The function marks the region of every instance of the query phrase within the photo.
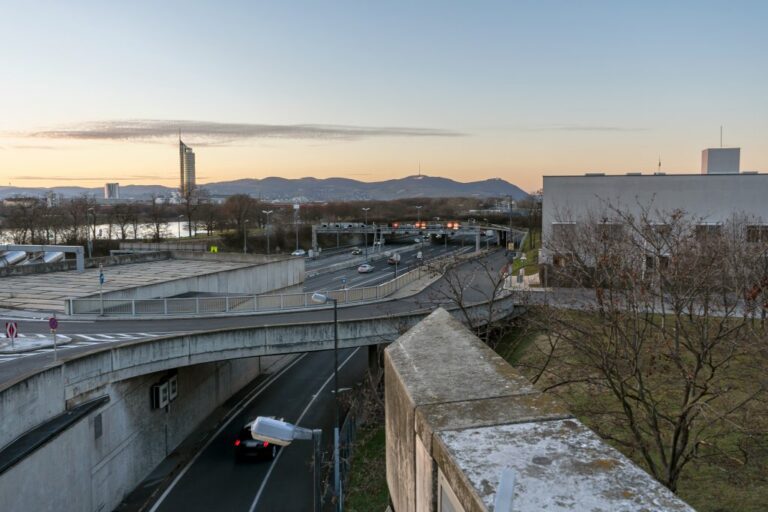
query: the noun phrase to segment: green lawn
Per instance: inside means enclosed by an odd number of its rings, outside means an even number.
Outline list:
[[[346,493],[345,510],[352,512],[382,512],[388,507],[388,490],[386,482],[385,443],[385,433],[384,424],[365,427],[359,431],[352,458],[349,486]]]
[[[735,425],[701,447],[707,455],[692,462],[683,470],[676,493],[699,512],[722,512],[731,511],[762,512],[768,510],[768,409],[761,400],[745,408],[741,422],[748,427],[742,430]],[[569,384],[553,391],[583,423],[597,432],[616,437],[626,437],[626,421],[614,396],[601,388],[590,384]],[[532,369],[542,361],[543,352],[535,349],[540,345],[542,349],[547,346],[545,337],[523,332],[507,334],[496,347],[497,352],[520,371],[530,377],[536,372]],[[763,380],[766,356],[761,347],[754,347],[732,364],[721,377],[723,383],[741,382],[745,392],[754,383]],[[566,353],[559,366],[553,367],[553,373],[559,376],[578,360]],[[623,446],[610,443],[643,468],[644,463],[639,452],[633,453]],[[648,377],[663,388],[668,378],[660,371]],[[542,388],[557,381],[548,381],[546,374],[536,385]],[[670,392],[670,401],[674,395]]]

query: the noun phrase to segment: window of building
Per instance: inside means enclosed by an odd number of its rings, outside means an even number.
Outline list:
[[[703,224],[700,224],[695,227],[695,234],[698,239],[703,239],[720,235],[722,231],[722,225],[718,223],[707,223]]]
[[[568,221],[564,222],[552,222],[552,235],[553,241],[557,244],[561,244],[569,240],[573,240],[576,233],[576,222]]]
[[[747,241],[753,243],[768,243],[768,225],[748,225],[746,229],[746,233]]]

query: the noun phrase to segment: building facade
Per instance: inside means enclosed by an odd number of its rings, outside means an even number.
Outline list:
[[[106,183],[104,186],[104,198],[107,200],[116,200],[120,198],[119,189],[119,183]]]
[[[182,198],[186,197],[196,188],[195,175],[195,155],[192,148],[183,143],[180,138],[179,143],[180,171],[180,194]]]
[[[542,233],[544,249],[542,255],[546,261],[548,257],[546,246],[553,236],[587,219],[610,223],[615,209],[638,216],[646,211],[652,219],[655,215],[660,219],[674,211],[682,211],[703,224],[712,226],[725,223],[735,215],[746,215],[751,223],[762,232],[768,223],[768,174],[745,172],[736,174],[670,174],[658,173],[647,175],[636,173],[624,175],[591,174],[580,176],[545,176],[543,180]]]

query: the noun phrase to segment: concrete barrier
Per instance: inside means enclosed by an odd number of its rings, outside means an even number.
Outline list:
[[[385,386],[386,466],[387,482],[395,512],[438,511],[472,512],[526,510],[570,511],[575,510],[638,510],[693,511],[690,507],[620,453],[609,446],[576,419],[553,397],[537,392],[528,381],[445,311],[439,308],[385,350]]]

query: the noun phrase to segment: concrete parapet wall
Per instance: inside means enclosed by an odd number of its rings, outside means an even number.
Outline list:
[[[263,367],[287,363],[283,357],[242,359],[191,366],[179,369],[177,377],[179,394],[168,409],[152,409],[150,403],[150,387],[165,376],[165,372],[144,375],[134,378],[105,384],[73,399],[69,403],[79,403],[93,396],[110,395],[109,402],[62,433],[0,476],[0,493],[3,510],[50,510],[75,512],[113,510],[128,493],[158,464],[189,435],[198,423],[261,372]],[[57,401],[55,409],[64,409],[63,393],[50,393],[51,401]],[[4,416],[4,425],[10,421]]]
[[[621,454],[606,444],[576,419],[554,398],[536,391],[529,382],[444,310],[438,309],[385,350],[385,409],[387,482],[395,512],[451,510],[468,512],[526,510],[638,510],[692,511],[690,507]],[[497,497],[503,475],[511,476],[504,482],[512,488],[507,498]]]
[[[150,285],[124,289],[103,293],[103,299],[146,299],[170,297],[190,292],[204,292],[226,294],[259,294],[291,288],[303,282],[305,278],[304,261],[298,257],[264,262],[245,259],[242,263],[253,263],[253,265],[156,283]],[[233,256],[220,257],[216,254],[197,253],[171,253],[174,259],[189,260],[240,262],[237,258],[229,259]]]

